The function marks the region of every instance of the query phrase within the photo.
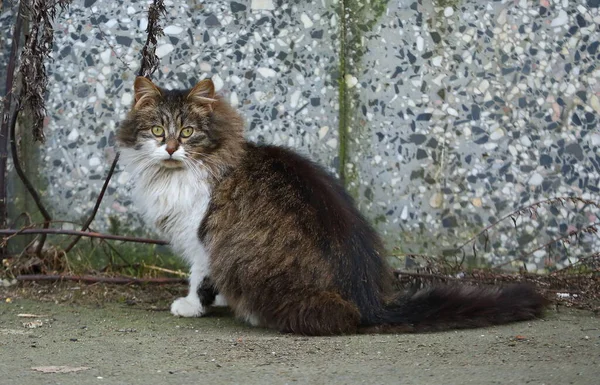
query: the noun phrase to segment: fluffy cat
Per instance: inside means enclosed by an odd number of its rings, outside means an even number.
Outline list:
[[[451,286],[434,287],[403,294],[395,286],[392,271],[385,261],[382,241],[355,207],[351,198],[337,181],[319,166],[290,150],[274,146],[253,144],[243,138],[243,120],[215,91],[211,80],[201,80],[192,90],[167,90],[156,86],[146,78],[138,77],[134,83],[135,101],[132,109],[118,131],[117,136],[122,158],[130,168],[135,186],[134,197],[147,222],[153,225],[191,265],[189,295],[172,303],[172,314],[189,317],[203,315],[219,291],[237,316],[254,325],[305,335],[329,335],[373,331],[421,331],[482,326],[531,319],[541,315],[545,300],[530,287],[522,285],[486,288]]]

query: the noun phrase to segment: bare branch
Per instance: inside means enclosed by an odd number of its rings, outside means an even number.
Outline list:
[[[471,242],[475,241],[478,237],[507,219],[511,217],[516,229],[516,218],[522,215],[528,215],[532,216],[534,215],[531,210],[539,208],[540,206],[548,204],[553,205],[560,204],[564,206],[565,202],[569,201],[575,204],[580,203],[593,206],[600,209],[600,204],[596,202],[578,197],[567,196],[563,196],[536,202],[524,207],[518,209],[504,216],[497,221],[487,226],[472,237],[460,245],[456,247],[457,250],[461,249]]]
[[[17,281],[50,281],[54,282],[67,281],[73,281],[87,283],[99,283],[122,284],[126,285],[131,284],[183,284],[187,283],[187,279],[183,278],[143,278],[115,277],[91,276],[50,275],[20,275],[16,277]]]
[[[162,29],[158,23],[160,16],[167,13],[162,0],[154,0],[153,4],[149,6],[148,15],[147,39],[142,51],[142,56],[139,76],[143,76],[150,77],[155,71],[158,66],[159,60],[155,54],[155,50],[157,42],[157,36],[162,35]],[[93,221],[98,211],[106,190],[113,175],[117,165],[120,155],[121,154],[117,153],[112,163],[98,198],[90,216],[85,223],[81,230],[85,231]],[[81,237],[80,235],[70,243],[65,250],[67,254],[77,243]]]
[[[593,224],[571,232],[561,237],[555,238],[536,248],[519,257],[514,258],[492,267],[495,268],[499,268],[507,265],[513,262],[518,259],[525,261],[528,257],[532,255],[536,252],[540,250],[548,247],[555,243],[560,242],[570,243],[569,238],[574,237],[578,237],[579,235],[584,233],[595,234],[597,233],[597,226],[600,225],[600,221]]]
[[[29,234],[42,234],[65,235],[73,235],[86,237],[129,242],[138,243],[142,243],[162,245],[167,245],[168,242],[161,240],[157,240],[146,238],[112,235],[114,234],[106,234],[94,232],[89,232],[74,230],[52,229],[23,229],[19,230],[13,229],[0,229],[0,235],[12,235],[16,234],[20,235]]]
[[[14,74],[18,56],[18,46],[22,32],[24,4],[20,2],[13,31],[10,55],[8,60],[6,82],[5,89],[6,94],[3,99],[3,108],[0,129],[0,226],[3,227],[7,225],[7,192],[6,177],[8,153],[9,135],[9,125],[12,120],[11,113],[14,85]],[[6,250],[2,250],[3,255]]]
[[[93,221],[98,210],[105,193],[109,184],[111,177],[115,170],[118,160],[118,153],[112,164],[96,202],[91,214],[82,227],[80,231],[86,231]],[[65,249],[64,252],[67,253],[74,247],[81,238],[81,236],[77,236]]]

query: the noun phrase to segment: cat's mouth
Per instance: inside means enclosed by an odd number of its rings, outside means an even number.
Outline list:
[[[172,159],[165,159],[161,161],[161,166],[171,169],[184,167],[183,162],[178,160]]]

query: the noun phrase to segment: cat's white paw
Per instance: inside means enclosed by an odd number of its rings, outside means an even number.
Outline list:
[[[224,296],[220,294],[218,294],[215,298],[214,302],[213,302],[212,306],[219,307],[227,307],[228,305],[226,300]]]
[[[171,313],[176,316],[185,317],[201,317],[205,312],[203,307],[198,297],[188,297],[179,298],[174,301],[171,306]]]

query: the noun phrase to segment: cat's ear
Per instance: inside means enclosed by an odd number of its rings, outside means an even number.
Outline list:
[[[197,83],[190,91],[187,96],[187,100],[193,103],[199,104],[208,108],[212,111],[212,104],[216,102],[214,85],[211,79],[204,79]]]
[[[135,80],[134,85],[134,90],[135,98],[134,109],[139,108],[146,104],[151,103],[161,96],[161,90],[153,84],[152,81],[147,78],[142,76],[138,76]]]

